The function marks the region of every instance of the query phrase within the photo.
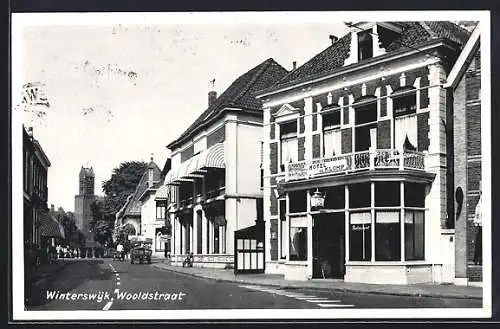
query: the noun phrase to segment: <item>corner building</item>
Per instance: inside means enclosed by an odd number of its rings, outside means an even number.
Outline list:
[[[452,114],[452,103],[443,84],[469,36],[467,31],[449,22],[359,22],[349,25],[350,32],[338,40],[332,38],[332,45],[267,89],[260,91],[257,97],[263,101],[264,121],[264,217],[266,224],[266,272],[284,274],[286,279],[337,278],[352,282],[406,284],[424,282],[454,282],[454,253],[453,182],[450,178],[452,163],[448,155],[452,146],[452,138],[447,137],[446,124]],[[325,202],[322,207],[315,208],[317,197]]]
[[[286,75],[287,71],[272,59],[268,59],[239,77],[218,98],[215,91],[210,91],[208,95],[209,107],[174,141],[167,146],[171,150],[172,168],[166,175],[164,185],[158,190],[157,195],[167,195],[167,214],[172,232],[172,242],[171,260],[173,265],[181,266],[183,261],[189,253],[194,253],[194,266],[207,267],[232,268],[234,263],[234,231],[254,225],[262,208],[262,123],[263,119],[261,102],[255,98],[255,92],[270,86]]]

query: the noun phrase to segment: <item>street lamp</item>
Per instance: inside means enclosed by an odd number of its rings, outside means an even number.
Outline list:
[[[316,210],[322,209],[324,206],[325,197],[324,194],[317,189],[311,196],[311,209]]]

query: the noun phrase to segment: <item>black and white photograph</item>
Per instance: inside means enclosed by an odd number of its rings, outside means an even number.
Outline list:
[[[491,239],[490,17],[488,11],[326,11],[318,12],[188,12],[12,13],[12,289],[13,320],[168,320],[489,318],[492,310]]]

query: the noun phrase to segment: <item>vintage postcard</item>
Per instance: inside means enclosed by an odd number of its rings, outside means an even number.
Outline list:
[[[491,278],[490,19],[488,11],[447,11],[381,12],[42,13],[12,14],[12,290],[14,320],[161,320],[486,318],[491,316]]]

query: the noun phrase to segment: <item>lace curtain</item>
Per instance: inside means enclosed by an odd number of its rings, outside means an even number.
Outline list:
[[[324,157],[330,157],[341,154],[341,131],[339,130],[331,130],[329,131],[325,131],[323,136],[324,144]]]
[[[395,119],[395,149],[403,149],[405,142],[406,138],[408,138],[409,143],[416,149],[418,145],[417,142],[417,115],[408,115],[410,116],[399,117]]]
[[[297,138],[290,138],[286,139],[282,139],[281,144],[281,163],[284,164],[291,162],[297,162],[298,160],[298,142]]]

